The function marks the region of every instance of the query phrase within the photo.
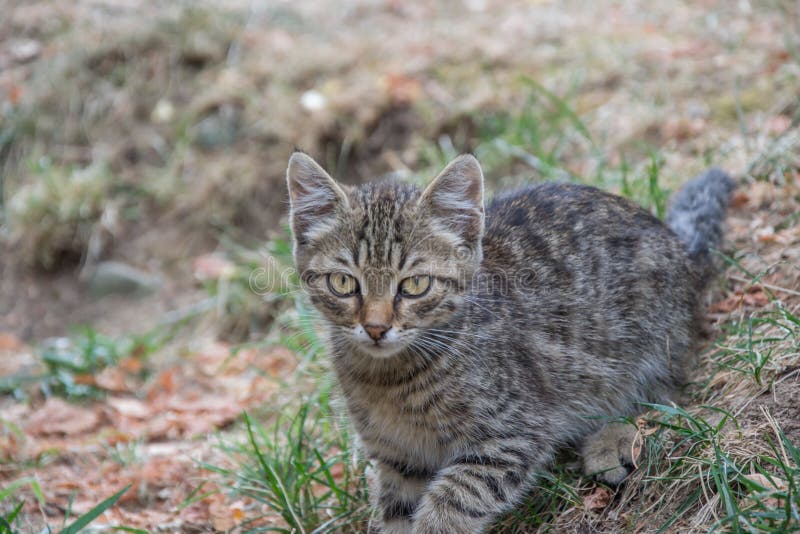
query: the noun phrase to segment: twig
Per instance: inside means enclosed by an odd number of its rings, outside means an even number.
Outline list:
[[[798,291],[767,283],[760,281],[754,283],[773,290],[797,296],[800,296],[800,291]],[[728,276],[733,280],[749,284],[753,283],[753,280],[749,280],[746,278],[735,275]]]

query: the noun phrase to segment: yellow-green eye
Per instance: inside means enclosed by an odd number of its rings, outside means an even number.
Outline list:
[[[339,273],[329,273],[327,277],[328,288],[333,294],[339,297],[349,297],[355,295],[359,289],[358,283],[354,277],[345,273],[337,272]]]
[[[403,297],[416,298],[423,296],[429,291],[431,284],[431,278],[427,275],[416,275],[402,280],[400,284],[400,293]]]

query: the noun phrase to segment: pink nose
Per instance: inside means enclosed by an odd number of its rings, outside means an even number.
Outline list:
[[[364,325],[364,329],[372,339],[376,341],[382,338],[389,329],[389,325],[379,324],[368,324]]]

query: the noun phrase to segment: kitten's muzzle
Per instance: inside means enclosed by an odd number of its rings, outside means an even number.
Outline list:
[[[363,327],[371,339],[378,341],[382,339],[390,328],[390,326],[386,324],[365,324]]]

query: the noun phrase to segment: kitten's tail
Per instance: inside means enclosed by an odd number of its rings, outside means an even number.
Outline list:
[[[690,257],[698,262],[706,271],[710,266],[709,250],[719,246],[722,239],[722,225],[735,184],[732,178],[721,169],[712,168],[688,182],[673,196],[667,216],[667,224],[685,245]]]

